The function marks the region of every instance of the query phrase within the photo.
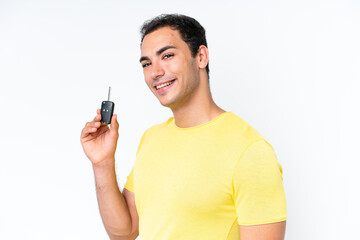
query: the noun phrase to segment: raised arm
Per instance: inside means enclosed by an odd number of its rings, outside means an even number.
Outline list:
[[[112,119],[110,128],[106,125],[100,123],[101,116],[100,113],[100,109],[98,109],[97,114],[93,121],[87,123],[83,129],[81,135],[81,143],[85,153],[90,160],[92,164],[95,177],[97,197],[100,212],[104,226],[111,240],[131,240],[136,238],[138,234],[138,230],[137,223],[138,219],[134,201],[134,197],[132,193],[126,193],[125,196],[121,193],[117,184],[115,170],[115,161],[114,156],[117,144],[118,134],[118,127],[117,116],[115,113]],[[132,209],[128,209],[130,205]]]

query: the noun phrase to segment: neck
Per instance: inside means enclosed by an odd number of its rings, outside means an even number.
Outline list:
[[[212,120],[221,114],[225,112],[225,111],[216,105],[211,96],[210,90],[206,81],[207,87],[206,89],[199,87],[198,90],[189,99],[180,106],[176,108],[171,108],[174,116],[176,126],[183,128],[187,128],[201,125],[206,123]]]

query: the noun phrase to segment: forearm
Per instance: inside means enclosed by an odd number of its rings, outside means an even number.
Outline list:
[[[127,204],[123,196],[118,187],[116,179],[115,168],[114,164],[109,164],[111,165],[93,166],[93,168],[95,177],[97,197],[99,208],[103,223],[108,234],[111,239],[115,239],[116,236],[127,236],[131,231],[131,218]],[[115,162],[111,161],[113,163]]]

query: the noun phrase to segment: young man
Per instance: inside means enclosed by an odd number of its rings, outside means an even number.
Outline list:
[[[145,23],[142,28],[141,55],[140,62],[143,67],[145,82],[162,105],[170,108],[174,116],[165,122],[152,127],[144,133],[139,145],[134,166],[128,177],[123,193],[120,192],[116,181],[114,156],[118,137],[118,128],[117,115],[113,116],[111,127],[99,124],[101,118],[99,108],[93,121],[87,123],[81,134],[81,143],[86,154],[93,164],[99,207],[103,222],[110,239],[134,239],[140,234],[142,240],[208,239],[251,240],[284,240],[286,213],[286,203],[282,180],[282,169],[270,144],[246,122],[231,112],[226,112],[215,104],[211,96],[209,86],[209,56],[203,27],[195,19],[181,15],[162,15]]]

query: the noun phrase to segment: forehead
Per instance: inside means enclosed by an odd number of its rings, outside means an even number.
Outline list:
[[[165,46],[174,46],[178,48],[185,47],[187,47],[187,45],[182,39],[178,30],[174,30],[169,27],[162,27],[162,28],[155,30],[155,31],[148,34],[144,37],[143,42],[141,46],[141,51],[142,55],[147,55],[152,53],[155,52],[161,48]]]

